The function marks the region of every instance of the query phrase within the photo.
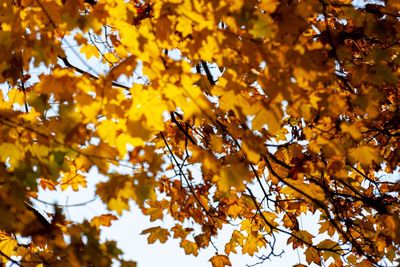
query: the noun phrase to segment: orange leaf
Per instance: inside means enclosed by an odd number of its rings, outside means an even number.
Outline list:
[[[152,227],[154,228],[149,228],[141,232],[142,235],[147,234],[149,234],[148,239],[148,243],[150,244],[155,243],[158,239],[160,242],[161,243],[165,243],[170,235],[169,231],[166,229],[159,227]]]
[[[189,255],[190,254],[197,256],[198,254],[198,247],[196,243],[188,240],[183,240],[180,244],[181,247],[184,248],[185,254]]]
[[[218,255],[218,254],[214,256],[209,260],[211,262],[213,267],[217,267],[232,266],[230,261],[229,258],[225,255]]]
[[[93,217],[90,222],[91,225],[97,228],[100,228],[100,226],[107,226],[105,227],[111,226],[113,220],[117,220],[118,219],[115,215],[109,214],[104,214],[102,215]]]

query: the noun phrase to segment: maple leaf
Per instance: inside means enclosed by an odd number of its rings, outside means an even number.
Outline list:
[[[279,4],[279,1],[277,0],[262,0],[259,5],[263,10],[269,13],[273,13],[276,9]]]
[[[82,175],[78,173],[74,172],[70,173],[64,173],[60,183],[60,186],[62,190],[65,190],[70,187],[74,190],[72,191],[78,191],[80,186],[82,187],[86,187],[87,186],[87,182],[85,177]]]
[[[93,217],[90,222],[91,225],[97,227],[95,228],[100,228],[100,226],[111,226],[113,220],[117,220],[118,218],[115,216],[111,214],[104,214],[102,215]]]
[[[143,213],[147,215],[150,215],[150,221],[154,221],[158,219],[160,219],[161,220],[164,216],[163,212],[165,208],[167,208],[169,203],[167,202],[169,201],[158,202],[150,201],[148,204],[151,206],[149,207],[144,207],[143,209]]]
[[[5,233],[4,232],[0,232],[0,250],[5,256],[10,257],[14,255],[15,255],[15,250],[17,246],[17,241],[9,236]],[[0,257],[3,263],[4,263],[8,262],[8,258],[7,258],[2,255],[1,257]]]
[[[112,64],[119,62],[119,60],[117,56],[116,57],[114,53],[109,53],[111,52],[107,53],[103,55],[103,59],[104,61],[109,63]]]
[[[312,247],[308,247],[305,252],[306,260],[308,263],[308,264],[315,263],[319,265],[321,261],[321,260],[318,252],[319,251]]]
[[[191,254],[195,256],[199,255],[198,254],[198,249],[199,251],[197,244],[194,242],[190,241],[186,239],[181,241],[180,245],[184,250],[187,255]]]
[[[76,1],[3,1],[0,19],[0,201],[1,262],[10,266],[10,256],[23,263],[81,266],[136,266],[133,262],[125,261],[115,243],[99,238],[105,228],[118,218],[106,213],[83,222],[72,224],[64,219],[62,207],[57,204],[51,223],[25,201],[34,198],[41,202],[41,189],[81,191],[87,184],[86,177],[94,170],[106,181],[94,179],[97,194],[108,209],[120,215],[134,203],[153,221],[175,221],[171,230],[155,226],[144,231],[150,243],[166,241],[170,235],[178,239],[186,254],[197,255],[200,248],[210,247],[211,241],[223,235],[225,226],[235,220],[231,237],[224,245],[226,255],[241,253],[253,255],[269,244],[272,256],[276,254],[272,234],[284,232],[293,248],[304,247],[304,256],[309,264],[330,261],[332,266],[341,266],[345,263],[356,266],[373,266],[385,259],[394,263],[399,261],[398,206],[399,127],[398,101],[399,61],[399,3],[393,0],[354,6],[350,0],[338,2],[309,0],[284,2],[275,0],[244,1],[224,0],[207,3],[199,0],[131,1]],[[299,215],[319,216],[319,232],[315,239],[310,233],[311,225],[300,228]],[[217,254],[209,260],[214,267],[231,266],[228,256]],[[27,236],[28,243],[22,247],[14,243],[13,234]],[[336,240],[320,240],[325,233]]]
[[[225,246],[225,253],[228,255],[232,252],[236,253],[236,246],[243,246],[245,238],[245,236],[240,232],[236,230],[235,229],[232,233],[230,240]]]
[[[366,145],[363,145],[358,147],[349,150],[349,155],[350,159],[354,162],[358,162],[362,165],[367,166],[371,165],[373,163],[379,164],[382,160],[382,157],[378,154],[376,149],[370,146]]]
[[[24,93],[22,90],[19,90],[15,88],[9,91],[8,94],[7,93],[10,102],[13,103],[20,105],[22,107],[24,104],[26,100]]]
[[[298,196],[302,196],[302,193],[306,194],[303,196],[306,196],[314,198],[321,201],[325,200],[325,195],[324,191],[319,185],[313,184],[307,184],[301,181],[295,181],[297,180],[289,181],[290,180],[287,181],[290,186],[286,187],[281,190],[281,193],[283,193],[291,195],[296,197]]]
[[[15,166],[19,160],[22,160],[24,156],[22,152],[23,150],[21,146],[17,144],[6,143],[2,143],[1,145],[0,143],[0,159],[4,162],[9,159],[11,166]]]
[[[149,234],[148,239],[149,244],[155,243],[158,239],[160,242],[161,243],[165,243],[170,235],[169,231],[160,227],[151,227],[153,228],[149,228],[141,232],[142,235]]]
[[[257,252],[258,252],[260,248],[265,246],[265,239],[264,241],[263,237],[253,235],[255,234],[250,234],[245,240],[242,250],[243,253],[246,253],[252,256]]]
[[[245,189],[245,184],[246,176],[248,175],[248,171],[245,166],[241,164],[236,164],[238,165],[224,167],[220,170],[220,174],[213,179],[217,181],[217,184],[220,190],[225,192],[229,191],[231,187],[235,187],[237,190],[242,191]]]
[[[212,257],[211,257],[209,261],[212,263],[213,267],[217,267],[232,266],[230,261],[229,258],[225,255],[216,255]]]
[[[257,16],[257,20],[254,21],[252,29],[249,32],[253,37],[258,38],[264,37],[269,39],[269,38],[273,37],[275,30],[275,26],[273,25],[273,21],[271,17],[269,15],[265,14],[260,14]]]
[[[98,50],[94,45],[89,44],[85,44],[81,46],[80,53],[84,54],[88,60],[92,58],[93,57],[98,58],[100,54]]]
[[[177,224],[175,226],[171,228],[171,229],[174,234],[173,238],[181,238],[183,241],[186,237],[193,229],[187,228],[183,228],[181,225]]]
[[[56,189],[56,185],[55,182],[54,182],[50,180],[44,179],[40,179],[40,184],[43,189],[55,190]]]
[[[106,121],[102,121],[97,128],[98,133],[100,138],[101,138],[106,142],[110,143],[111,144],[115,144],[116,140],[118,127],[116,123],[112,121],[108,120],[104,120]]]
[[[110,210],[112,210],[116,211],[118,215],[122,215],[123,210],[129,210],[130,207],[126,199],[122,198],[113,198],[108,201],[107,205]]]

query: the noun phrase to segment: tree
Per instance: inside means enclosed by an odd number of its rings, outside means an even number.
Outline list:
[[[224,225],[237,225],[230,240],[210,261],[214,267],[230,266],[229,255],[235,253],[258,255],[264,260],[280,253],[275,248],[276,235],[283,232],[293,248],[303,248],[308,264],[339,266],[379,266],[400,261],[399,175],[399,145],[400,3],[396,0],[355,3],[348,0],[236,0],[91,1],[75,0],[0,0],[0,80],[2,87],[0,117],[0,261],[26,266],[110,266],[112,261],[120,261],[122,266],[134,266],[133,262],[124,261],[116,242],[100,242],[101,226],[107,226],[132,205],[137,205],[153,221],[171,217],[175,224],[169,228],[154,227],[143,231],[150,243],[177,238],[186,254],[197,255],[199,250],[210,246]],[[76,191],[86,186],[86,175],[92,167],[109,178],[97,184],[96,192],[111,212],[80,223],[66,221],[61,206],[55,205],[55,211],[48,220],[32,206],[40,187],[51,190],[71,188]],[[319,219],[320,242],[298,223],[298,215],[313,212]],[[28,244],[19,242],[24,237],[30,238]],[[119,171],[121,166],[130,171]]]

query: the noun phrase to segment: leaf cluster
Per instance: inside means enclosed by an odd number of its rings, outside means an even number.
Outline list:
[[[209,261],[215,267],[232,266],[229,257],[232,253],[255,255],[262,261],[282,254],[276,248],[277,235],[284,235],[292,248],[303,248],[307,264],[338,266],[379,266],[400,261],[399,142],[400,5],[397,0],[390,0],[356,6],[351,1],[305,0],[236,0],[91,1],[75,0],[0,0],[0,82],[3,88],[0,96],[0,261],[26,266],[110,266],[115,259],[123,266],[136,266],[133,262],[126,262],[114,241],[100,241],[101,230],[135,204],[153,221],[172,218],[171,226],[156,226],[143,231],[150,243],[178,239],[186,254],[198,255],[200,250],[212,246],[217,252]],[[32,207],[32,202],[41,201],[38,189],[78,191],[87,186],[87,175],[93,167],[109,179],[96,183],[96,196],[104,202],[110,212],[83,222],[70,222],[63,217],[63,206],[55,206],[55,212],[46,217]],[[319,220],[317,237],[299,223],[299,216],[310,212]],[[213,242],[226,224],[236,227],[224,248],[216,247]],[[21,237],[31,237],[28,244],[20,243]]]

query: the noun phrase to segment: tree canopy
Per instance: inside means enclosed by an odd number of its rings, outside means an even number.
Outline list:
[[[134,262],[125,261],[115,241],[100,241],[101,230],[135,204],[153,221],[169,218],[175,223],[167,227],[156,226],[143,231],[150,243],[178,239],[186,254],[198,255],[199,250],[212,246],[224,226],[231,225],[235,228],[230,239],[210,260],[213,267],[231,266],[229,256],[233,253],[257,255],[262,261],[280,254],[275,245],[277,236],[285,236],[290,247],[303,249],[308,264],[339,266],[370,266],[395,265],[400,261],[399,148],[400,4],[399,0],[388,0],[368,2],[343,0],[165,0],[156,1],[119,0],[1,0],[0,21],[0,170],[0,262],[29,266],[109,266],[117,260],[123,266],[135,266]],[[96,193],[110,212],[81,222],[70,222],[63,216],[63,206],[56,205],[48,220],[32,206],[40,190],[79,190],[87,185],[87,174],[93,167],[109,178],[96,184]],[[320,224],[302,227],[297,217],[305,213],[316,215]],[[309,233],[310,226],[319,229],[318,237]]]

